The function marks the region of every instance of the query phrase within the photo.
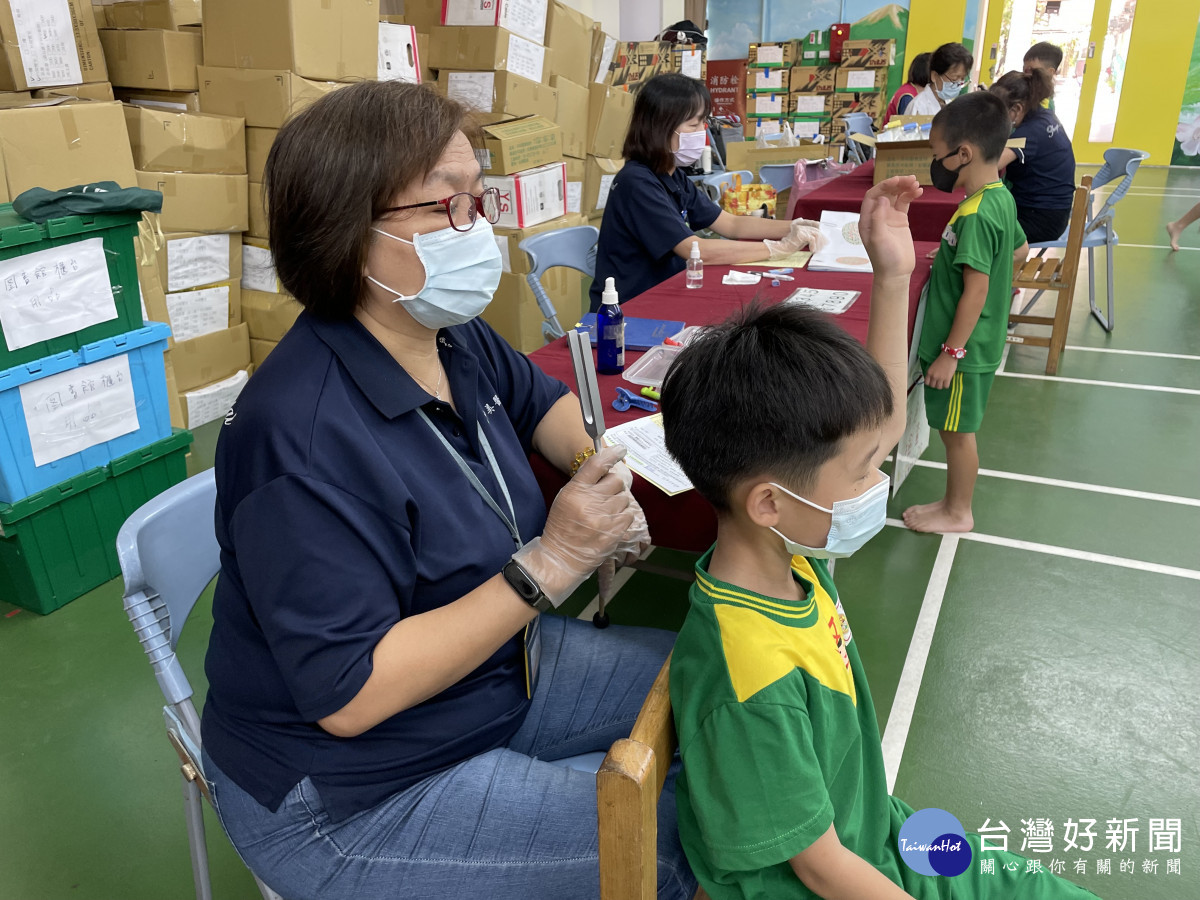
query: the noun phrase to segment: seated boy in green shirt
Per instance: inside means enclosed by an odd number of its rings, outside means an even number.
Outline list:
[[[946,451],[947,477],[945,497],[936,503],[912,506],[903,513],[904,523],[914,531],[943,533],[973,530],[972,495],[980,466],[976,438],[1007,337],[1014,264],[1029,253],[1011,192],[1001,183],[997,166],[1012,128],[1005,104],[986,92],[974,92],[947,105],[933,120],[930,137],[932,153],[931,179],[935,188],[949,193],[960,187],[968,193],[945,228],[930,277],[918,352],[925,380],[924,398],[929,426],[939,431]]]
[[[670,672],[670,691],[683,765],[676,787],[679,833],[693,871],[712,900],[799,898],[892,900],[975,897],[1085,899],[1092,894],[1047,872],[1025,874],[1024,859],[999,852],[994,873],[980,874],[978,837],[969,838],[976,862],[966,873],[950,878],[917,874],[902,861],[898,847],[899,830],[912,810],[888,793],[876,716],[859,656],[826,560],[851,553],[884,527],[888,480],[878,468],[904,429],[908,291],[915,257],[905,211],[921,190],[911,176],[889,179],[868,192],[859,228],[875,271],[866,350],[823,314],[786,304],[751,310],[693,340],[673,362],[661,394],[667,448],[718,513],[717,542],[698,562],[689,612],[674,648]]]

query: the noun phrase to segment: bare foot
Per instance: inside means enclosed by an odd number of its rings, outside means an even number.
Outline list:
[[[954,515],[946,510],[945,500],[934,503],[909,507],[904,513],[902,517],[905,524],[910,530],[929,533],[959,533],[970,532],[973,528],[973,518],[969,513],[965,516]]]
[[[1170,237],[1170,246],[1173,251],[1179,251],[1180,247],[1178,242],[1180,236],[1185,229],[1176,222],[1170,222],[1166,224],[1166,229]]]

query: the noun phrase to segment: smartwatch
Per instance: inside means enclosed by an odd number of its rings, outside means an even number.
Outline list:
[[[545,612],[553,607],[551,600],[543,591],[540,586],[515,559],[510,559],[502,569],[502,575],[518,596],[539,612]]]

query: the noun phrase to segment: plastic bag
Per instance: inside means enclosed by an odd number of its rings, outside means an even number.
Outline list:
[[[789,197],[787,215],[788,220],[795,218],[795,208],[800,199],[825,184],[831,179],[854,170],[856,166],[852,163],[839,163],[830,157],[822,160],[811,160],[799,159],[795,164],[793,174],[793,182]]]
[[[734,175],[734,186],[725,189],[722,194],[720,205],[722,210],[734,215],[752,215],[765,208],[765,216],[774,217],[776,206],[776,191],[772,185],[756,183],[742,184],[740,176]]]

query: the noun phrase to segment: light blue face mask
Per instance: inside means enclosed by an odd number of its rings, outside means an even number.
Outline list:
[[[966,83],[965,81],[955,82],[943,79],[943,88],[937,92],[939,97],[947,103],[952,101],[958,97]]]
[[[859,549],[886,525],[886,510],[890,481],[887,475],[880,471],[881,480],[876,484],[858,496],[847,500],[836,501],[831,510],[812,502],[773,482],[771,484],[791,497],[815,509],[831,514],[832,521],[824,548],[813,548],[791,540],[772,526],[772,531],[784,541],[786,549],[794,556],[829,559],[849,556]]]
[[[396,299],[417,322],[433,330],[465,323],[477,317],[490,302],[499,284],[502,271],[502,260],[490,223],[479,215],[470,231],[462,232],[446,228],[426,234],[415,234],[412,242],[377,228],[371,228],[378,234],[413,246],[425,270],[425,284],[415,295],[405,295],[367,275],[367,279],[387,292],[396,295]]]

